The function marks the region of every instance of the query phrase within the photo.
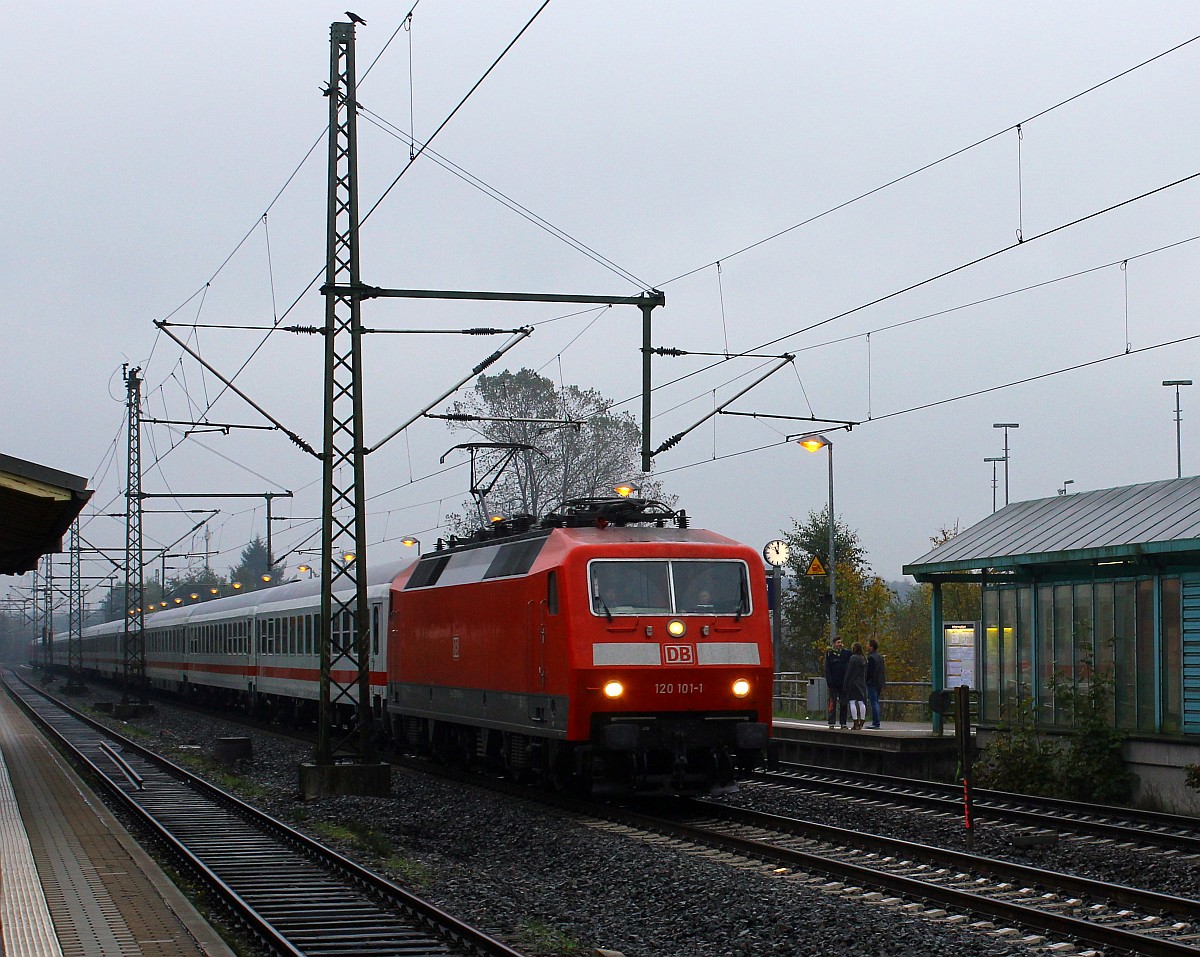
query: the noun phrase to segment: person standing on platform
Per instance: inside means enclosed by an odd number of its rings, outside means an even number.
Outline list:
[[[837,638],[826,653],[824,663],[824,675],[827,684],[828,698],[828,724],[830,729],[834,728],[836,720],[840,718],[840,727],[845,730],[848,726],[847,700],[844,691],[847,664],[851,656],[851,652],[845,649],[841,638]]]
[[[885,683],[885,662],[883,657],[879,652],[879,643],[877,639],[871,638],[868,643],[869,651],[867,658],[866,682],[871,721],[869,729],[881,729],[881,710],[880,699]]]
[[[856,641],[851,648],[851,654],[846,665],[845,681],[843,690],[845,697],[848,701],[850,716],[853,722],[852,729],[859,730],[863,728],[866,718],[866,708],[867,692],[866,677],[867,661],[861,643]]]

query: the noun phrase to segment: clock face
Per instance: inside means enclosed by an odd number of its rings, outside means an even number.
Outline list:
[[[775,540],[768,543],[763,550],[763,554],[766,561],[773,566],[781,566],[787,563],[790,553],[790,549],[787,543],[782,540]]]

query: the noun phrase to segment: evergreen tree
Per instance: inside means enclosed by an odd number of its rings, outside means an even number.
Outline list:
[[[250,591],[279,584],[286,567],[281,561],[269,566],[265,541],[257,536],[242,550],[239,563],[231,568],[229,574],[229,584],[240,583],[243,590]]]
[[[791,549],[789,564],[794,572],[794,587],[784,594],[783,609],[785,633],[778,670],[819,674],[822,666],[822,656],[828,644],[829,608],[828,574],[834,571],[829,562],[829,513],[827,507],[810,513],[803,525],[793,520],[793,531],[784,535]],[[864,599],[862,593],[875,580],[856,532],[839,520],[835,520],[834,536],[839,634],[846,638],[861,629],[854,610],[860,605],[881,628],[877,589],[873,599]],[[813,557],[819,558],[827,576],[808,576],[806,572]]]

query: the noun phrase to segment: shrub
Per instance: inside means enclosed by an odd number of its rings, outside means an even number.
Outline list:
[[[1029,699],[1024,699],[1019,706],[1016,726],[1001,725],[992,740],[975,763],[973,777],[976,786],[999,790],[1019,790],[1025,793],[1047,796],[1057,793],[1056,768],[1060,760],[1058,749],[1039,734],[1032,719],[1032,708]]]
[[[1046,741],[1036,729],[1030,700],[1020,702],[1016,727],[1001,726],[976,763],[975,783],[982,787],[1107,804],[1129,803],[1137,777],[1127,769],[1121,749],[1126,735],[1113,727],[1112,714],[1115,680],[1111,669],[1090,673],[1090,679],[1082,689],[1056,675],[1049,684],[1060,714],[1066,715],[1073,725],[1060,747]],[[1200,770],[1195,771],[1195,786],[1200,789]]]
[[[1057,679],[1051,683],[1057,706],[1072,716],[1073,726],[1058,774],[1062,796],[1076,800],[1110,804],[1127,803],[1132,797],[1136,777],[1126,766],[1122,752],[1125,733],[1115,730],[1111,717],[1114,698],[1115,680],[1112,669],[1091,672],[1091,678],[1084,690]]]
[[[1187,786],[1200,791],[1200,765],[1189,765],[1184,767],[1185,773],[1185,782]]]

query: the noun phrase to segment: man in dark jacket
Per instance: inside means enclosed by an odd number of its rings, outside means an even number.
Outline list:
[[[885,684],[885,662],[883,657],[879,652],[879,642],[873,638],[868,641],[869,651],[867,658],[866,685],[872,723],[867,727],[874,729],[880,729],[881,714],[880,697]]]
[[[826,653],[824,661],[824,675],[827,684],[828,698],[828,724],[830,729],[835,727],[835,719],[839,720],[842,729],[848,729],[848,714],[847,699],[844,693],[844,687],[847,664],[851,656],[851,652],[843,646],[842,638],[838,637]]]

